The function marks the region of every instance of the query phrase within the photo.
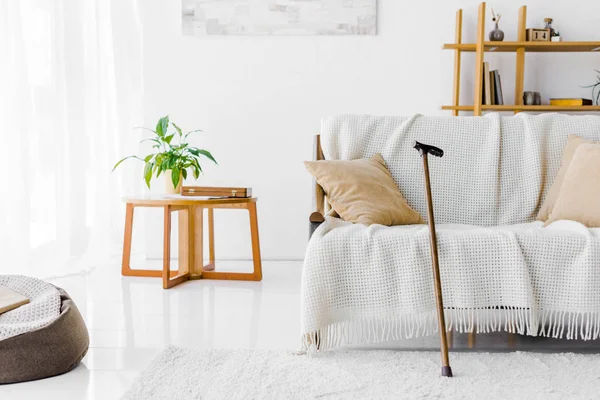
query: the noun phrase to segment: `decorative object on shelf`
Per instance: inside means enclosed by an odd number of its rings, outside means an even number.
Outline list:
[[[541,95],[539,92],[529,91],[525,91],[523,95],[523,104],[526,105],[541,105]]]
[[[552,25],[553,19],[551,18],[546,18],[544,19],[545,25],[545,29],[549,30],[550,31],[550,35],[551,37],[556,36],[555,30],[553,29]]]
[[[252,189],[247,187],[242,188],[234,187],[209,187],[187,186],[183,186],[181,189],[181,196],[196,196],[209,197],[232,198],[247,198],[252,197]]]
[[[527,29],[527,33],[526,38],[527,41],[540,41],[544,42],[551,41],[551,32],[549,29],[529,28],[531,29]]]
[[[262,1],[248,0],[182,0],[182,34],[198,36],[221,35],[333,35],[377,35],[377,0],[364,0],[358,1],[348,0],[331,2],[327,0],[298,1],[292,0]]]
[[[188,177],[188,170],[191,170],[195,179],[198,179],[202,169],[199,162],[200,156],[204,156],[216,164],[217,162],[209,151],[190,146],[187,139],[190,134],[197,132],[201,132],[201,130],[190,131],[184,134],[181,128],[174,123],[169,121],[169,117],[165,116],[159,120],[156,126],[156,130],[146,128],[142,128],[154,133],[154,137],[143,139],[140,143],[148,141],[153,142],[152,148],[158,150],[143,158],[133,155],[124,158],[117,162],[113,168],[113,171],[124,161],[131,158],[143,161],[145,163],[144,174],[144,179],[149,189],[152,175],[158,177],[165,172],[165,191],[170,194],[179,193],[183,182]],[[175,130],[174,134],[168,132],[171,124]],[[176,136],[178,139],[178,143],[173,145],[172,141]]]
[[[504,37],[504,31],[500,30],[498,25],[501,18],[501,14],[495,14],[495,13],[492,7],[491,11],[493,16],[492,20],[495,24],[495,29],[491,31],[490,30],[489,37],[490,41],[503,41]]]
[[[554,42],[562,42],[562,37],[560,33],[560,32],[557,31],[555,35],[551,37],[551,41]]]
[[[526,105],[534,105],[535,103],[535,99],[534,92],[530,91],[526,91],[523,95],[523,104]]]
[[[593,105],[593,101],[591,99],[579,98],[553,98],[551,99],[550,100],[550,105],[561,106],[589,106]]]
[[[585,88],[591,88],[592,90],[592,98],[595,99],[595,104],[599,106],[600,106],[600,74],[600,70],[595,70],[595,72],[599,74],[598,76],[597,74],[597,82],[594,84],[586,86],[582,86]],[[596,89],[598,89],[598,93],[596,95],[595,93]]]

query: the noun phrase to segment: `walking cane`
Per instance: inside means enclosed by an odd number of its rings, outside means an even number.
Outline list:
[[[452,371],[449,363],[448,346],[446,336],[446,329],[439,266],[436,235],[434,218],[433,201],[431,193],[431,189],[428,162],[428,154],[438,157],[442,157],[444,153],[440,148],[416,142],[414,148],[418,150],[422,157],[423,161],[428,214],[428,222],[430,233],[430,242],[434,279],[434,284],[436,295],[436,302],[439,328],[440,332],[442,368],[441,375],[447,377],[452,377]]]

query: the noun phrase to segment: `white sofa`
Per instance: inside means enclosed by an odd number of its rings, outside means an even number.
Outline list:
[[[399,117],[337,116],[323,120],[320,142],[326,160],[367,158],[376,153],[382,154],[400,190],[413,208],[426,218],[422,164],[418,153],[412,146],[415,140],[442,148],[446,152],[443,158],[430,157],[430,165],[447,328],[463,332],[488,332],[502,330],[528,335],[590,340],[600,336],[600,229],[590,229],[571,221],[560,221],[545,228],[535,219],[542,202],[560,167],[561,156],[569,133],[600,142],[600,117],[547,114],[536,116],[521,114],[510,118],[488,113],[486,117]],[[365,226],[326,216],[311,237],[306,253],[302,282],[302,335],[306,347],[317,344],[321,350],[347,344],[362,344],[436,334],[437,328],[427,226],[421,225],[387,227],[379,225]],[[319,221],[319,213],[312,213],[311,222]]]

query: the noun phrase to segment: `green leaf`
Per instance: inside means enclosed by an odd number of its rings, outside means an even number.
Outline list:
[[[169,124],[169,116],[165,116],[165,117],[159,119],[159,120],[156,127],[156,132],[159,137],[163,137],[167,132]]]
[[[218,165],[218,163],[217,162],[209,151],[201,149],[199,149],[198,152],[206,157],[212,161],[216,164]]]
[[[179,135],[180,139],[183,135],[183,133],[180,127],[173,122],[172,124],[176,130]]]
[[[145,141],[150,141],[154,142],[159,145],[160,145],[160,141],[154,138],[147,138],[142,140],[141,139],[140,143],[147,142]]]
[[[194,165],[198,170],[198,174],[202,172],[203,172],[203,171],[198,161],[198,159],[193,159],[193,161],[192,161]]]
[[[172,169],[171,178],[172,178],[172,182],[175,188],[178,186],[180,179],[180,177],[181,173],[179,169],[175,167],[175,168]]]
[[[176,134],[170,134],[172,135],[167,135],[169,136],[164,137],[164,141],[168,144],[170,144],[170,143],[175,135]]]
[[[183,178],[183,179],[187,179],[187,171],[186,169],[182,169],[181,171]]]
[[[144,162],[146,162],[146,163],[150,161],[155,155],[156,154],[151,154],[149,155],[144,158]]]
[[[152,173],[153,163],[146,163],[144,171],[144,176],[147,187],[150,188],[150,182],[152,177]]]
[[[200,172],[198,168],[194,165],[193,166],[193,174],[195,179],[197,180],[199,178]]]
[[[184,139],[184,140],[187,139],[188,136],[193,133],[200,132],[204,132],[201,130],[192,130],[194,131],[190,131],[185,134]]]
[[[131,158],[139,159],[140,158],[134,155],[133,155],[124,158],[118,161],[114,166],[112,170],[113,171],[124,161]]]

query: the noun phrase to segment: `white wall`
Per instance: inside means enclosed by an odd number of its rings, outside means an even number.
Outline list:
[[[413,1],[379,0],[379,35],[372,37],[189,37],[181,35],[180,0],[149,0],[144,2],[145,100],[145,122],[151,127],[159,116],[168,114],[182,126],[191,129],[201,128],[206,132],[197,144],[210,149],[221,164],[218,168],[209,168],[199,184],[252,186],[259,199],[259,216],[262,251],[264,259],[302,259],[307,241],[307,219],[311,209],[311,181],[301,162],[312,157],[312,136],[319,131],[321,117],[341,113],[450,115],[439,107],[450,102],[452,87],[453,52],[440,50],[443,43],[453,41],[456,9],[464,8],[464,40],[474,41],[478,1]],[[600,53],[527,55],[526,90],[540,91],[543,97],[589,96],[589,90],[578,87],[595,81],[593,68],[600,69]],[[578,1],[577,6],[556,0],[533,0],[528,2],[528,26],[540,28],[546,16],[555,18],[554,26],[569,40],[600,40],[598,25],[599,5],[594,0]],[[217,213],[217,256],[221,258],[250,258],[247,216]],[[506,103],[512,102],[514,87],[514,54],[488,55],[491,66],[501,71]],[[515,40],[518,8],[523,1],[506,0],[487,4],[503,15],[501,25],[507,40]],[[472,69],[474,55],[463,57],[463,102],[472,101]],[[160,256],[160,241],[156,236],[156,257]],[[488,32],[492,25],[488,17]]]

